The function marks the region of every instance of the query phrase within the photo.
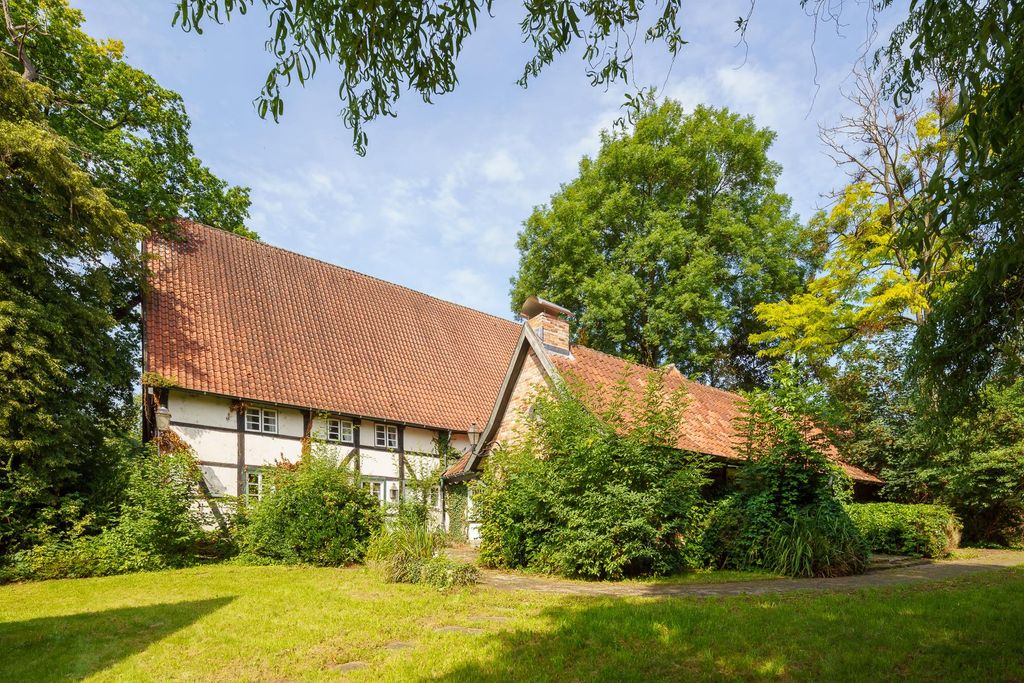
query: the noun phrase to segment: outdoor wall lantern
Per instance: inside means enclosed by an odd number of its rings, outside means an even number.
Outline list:
[[[477,425],[478,424],[474,422],[470,424],[468,431],[468,436],[469,442],[472,448],[475,449],[479,441],[480,437],[480,431]]]
[[[160,406],[156,411],[156,425],[158,432],[163,432],[169,429],[172,415],[170,410],[165,406]]]

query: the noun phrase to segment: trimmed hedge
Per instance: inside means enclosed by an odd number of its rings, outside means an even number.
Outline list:
[[[848,513],[873,552],[934,558],[948,556],[959,544],[961,527],[960,522],[949,508],[941,505],[887,503],[847,504]]]

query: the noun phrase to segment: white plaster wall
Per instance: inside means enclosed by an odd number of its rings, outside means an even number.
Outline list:
[[[403,445],[406,452],[414,451],[412,452],[430,453],[435,451],[434,441],[437,437],[436,431],[419,428],[407,427],[404,431],[404,438]]]
[[[469,441],[467,435],[454,434],[449,443],[451,447],[462,453],[469,449]]]
[[[229,496],[233,496],[237,495],[237,469],[233,468],[205,465],[200,465],[205,483],[213,497]]]
[[[235,413],[231,411],[231,401],[227,399],[185,393],[171,389],[168,394],[168,408],[172,415],[172,422],[179,422],[233,429],[237,428],[237,418]]]
[[[390,477],[398,479],[398,454],[374,449],[360,448],[360,470],[363,475],[374,477]]]
[[[259,433],[247,432],[245,436],[245,465],[271,465],[282,460],[293,462],[297,461],[301,456],[302,445],[300,440],[294,439],[287,439]]]
[[[228,399],[205,396],[170,390],[167,407],[172,411],[172,421],[218,428],[206,429],[199,426],[184,427],[176,424],[172,427],[193,449],[200,462],[204,477],[214,496],[234,496],[244,492],[237,491],[237,468],[206,463],[236,463],[238,442],[237,417],[231,409],[232,402]],[[245,465],[252,467],[269,466],[282,460],[294,461],[301,457],[302,441],[284,436],[303,437],[303,420],[301,411],[267,406],[278,411],[278,435],[244,431]],[[398,488],[399,454],[374,447],[375,423],[365,419],[360,425],[360,468],[363,476],[384,482],[385,500],[390,502],[390,490]],[[418,455],[413,452],[432,453],[437,431],[407,427],[403,438],[407,453],[406,461],[417,474],[432,472],[439,464],[438,458],[428,455]],[[341,460],[353,451],[353,445],[327,443],[317,447]],[[313,433],[322,438],[326,437],[326,418],[314,418]],[[469,447],[465,435],[453,438],[452,445],[460,451]]]
[[[360,426],[360,434],[359,438],[360,446],[373,446],[374,444],[375,423],[368,420],[362,420]]]
[[[440,461],[438,457],[410,454],[406,454],[406,461],[413,475],[418,478],[428,475],[439,466]],[[409,474],[406,478],[410,478]]]
[[[173,426],[172,429],[193,449],[200,460],[213,462],[230,463],[237,462],[237,432],[227,432],[191,427]]]
[[[281,435],[300,437],[304,436],[303,429],[303,420],[302,413],[297,410],[276,408],[273,406],[264,406],[266,407],[278,410],[278,434]],[[257,405],[253,403],[253,408]]]
[[[481,539],[481,534],[480,530],[481,526],[480,522],[476,520],[473,499],[473,489],[471,485],[467,492],[467,508],[466,512],[467,528],[467,536],[470,543],[475,545],[479,543]]]

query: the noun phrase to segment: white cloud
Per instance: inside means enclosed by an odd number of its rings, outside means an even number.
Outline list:
[[[496,183],[514,183],[522,180],[523,175],[517,162],[512,157],[506,149],[499,149],[483,162],[482,169],[483,175],[488,181]]]

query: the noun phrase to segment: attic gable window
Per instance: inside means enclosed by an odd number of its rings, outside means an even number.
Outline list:
[[[327,419],[327,441],[349,444],[354,443],[354,431],[352,421],[337,419]]]
[[[272,409],[256,408],[251,407],[246,408],[245,419],[245,431],[276,434],[278,431],[278,411]]]
[[[377,424],[375,427],[375,446],[381,448],[394,449],[398,449],[398,428],[394,425],[389,425]]]

